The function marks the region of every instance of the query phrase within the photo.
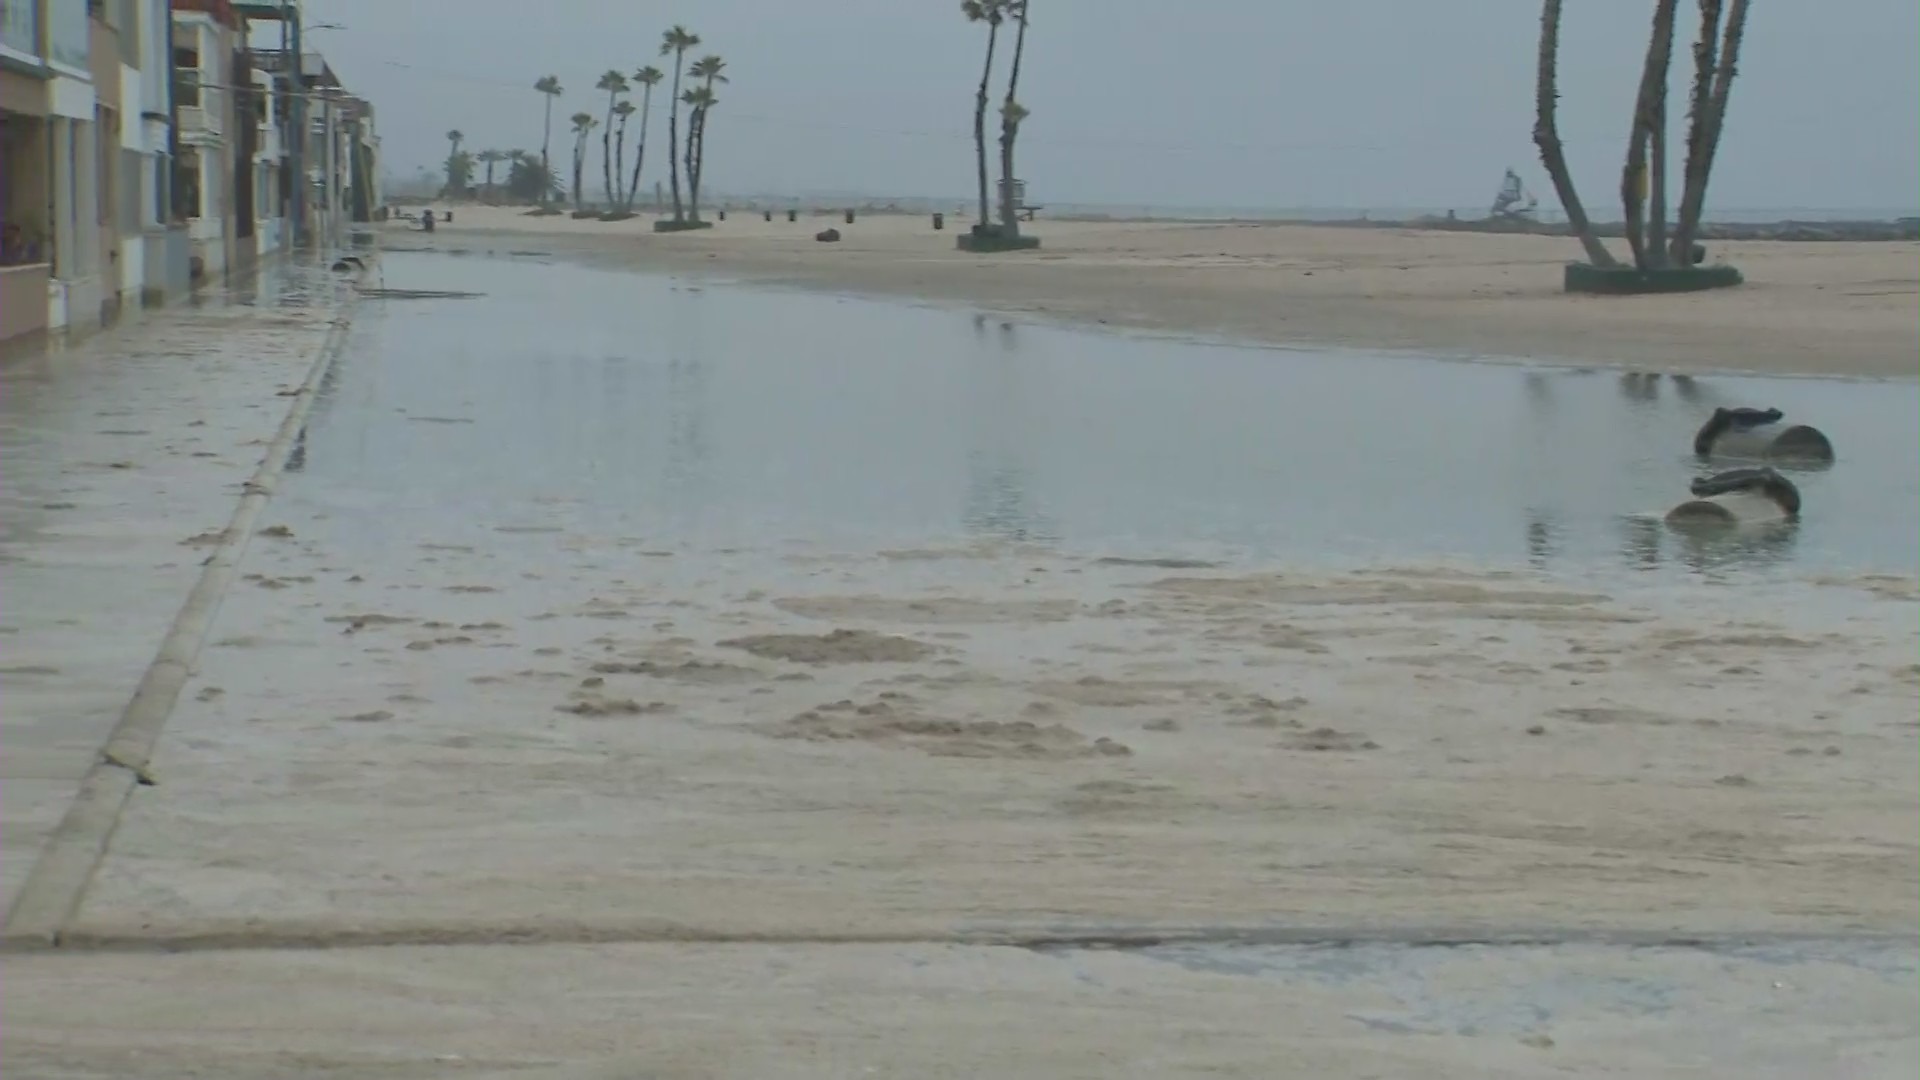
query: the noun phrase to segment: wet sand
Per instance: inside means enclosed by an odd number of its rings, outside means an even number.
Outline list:
[[[952,237],[967,224],[949,217],[947,230],[935,233],[924,216],[870,215],[847,226],[836,213],[763,223],[758,214],[734,214],[711,231],[653,235],[651,215],[617,223],[528,216],[515,209],[462,207],[431,236],[390,225],[389,243],[412,246],[540,249],[622,265],[701,271],[766,282],[982,305],[1002,311],[1125,327],[1228,336],[1265,343],[1404,349],[1446,355],[1513,357],[1672,372],[1720,371],[1913,378],[1920,349],[1920,325],[1912,315],[1920,289],[1920,243],[1715,242],[1711,259],[1739,265],[1749,282],[1738,289],[1686,296],[1604,299],[1560,293],[1560,266],[1580,256],[1576,243],[1564,238],[1287,225],[1054,222],[1043,219],[1031,227],[1046,245],[1040,252],[983,257],[956,252]],[[812,234],[831,225],[844,235],[838,244],[815,243]]]
[[[1790,616],[1727,585],[1621,597],[1515,572],[1410,568],[1346,574],[1153,566],[1009,547],[862,553],[662,550],[640,536],[584,535],[524,518],[448,528],[380,558],[284,499],[269,517],[292,533],[254,553],[152,767],[163,781],[134,804],[71,932],[75,940],[170,939],[268,944],[329,938],[373,941],[875,939],[1270,926],[1389,931],[1898,932],[1920,917],[1920,851],[1911,832],[1920,684],[1912,582],[1878,578],[1802,586]]]

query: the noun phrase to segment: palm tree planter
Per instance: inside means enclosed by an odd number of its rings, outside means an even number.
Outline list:
[[[991,223],[975,224],[971,230],[956,236],[956,245],[958,250],[976,253],[989,253],[1038,249],[1042,245],[1039,237],[1024,233],[1013,235],[1005,234],[999,225]]]
[[[1565,292],[1604,295],[1634,295],[1690,292],[1737,286],[1744,282],[1743,274],[1731,265],[1685,267],[1662,267],[1647,269],[1626,265],[1598,267],[1582,262],[1570,262],[1563,269],[1563,287]]]
[[[1738,269],[1727,265],[1701,266],[1705,251],[1694,242],[1700,227],[1708,177],[1720,137],[1730,85],[1735,74],[1749,0],[1697,0],[1702,22],[1693,51],[1695,68],[1681,205],[1670,238],[1667,232],[1665,203],[1666,85],[1677,0],[1660,0],[1655,4],[1653,28],[1636,103],[1621,187],[1626,235],[1634,262],[1620,264],[1599,240],[1574,189],[1555,126],[1557,54],[1561,0],[1543,0],[1534,140],[1569,218],[1569,230],[1588,252],[1589,261],[1567,263],[1563,271],[1563,291],[1599,295],[1624,295],[1690,292],[1741,285],[1745,279]],[[1651,206],[1643,205],[1650,190]]]

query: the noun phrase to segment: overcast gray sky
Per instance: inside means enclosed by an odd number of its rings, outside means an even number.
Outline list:
[[[1189,0],[1177,5],[1130,0],[1034,0],[1021,98],[1033,113],[1022,133],[1019,169],[1038,200],[1164,206],[1483,207],[1509,164],[1550,204],[1554,201],[1530,141],[1538,0]],[[873,194],[965,196],[972,184],[971,108],[984,34],[961,19],[958,0],[443,0],[308,0],[308,21],[346,24],[309,36],[352,89],[376,103],[389,172],[403,174],[444,159],[446,129],[463,129],[471,147],[539,149],[542,104],[532,80],[557,73],[568,91],[555,116],[605,109],[590,87],[602,70],[656,64],[660,30],[682,22],[728,61],[731,80],[710,123],[708,188],[724,192],[856,191]],[[1754,5],[1710,200],[1720,208],[1895,208],[1920,205],[1920,6],[1914,0],[1762,0]],[[1561,130],[1586,201],[1615,211],[1618,169],[1646,36],[1651,0],[1568,0],[1563,30]],[[1681,3],[1683,37],[1675,51],[1676,127],[1689,77],[1694,4]],[[554,160],[565,162],[565,135],[555,134]]]

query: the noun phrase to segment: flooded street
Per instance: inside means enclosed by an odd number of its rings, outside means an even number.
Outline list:
[[[362,298],[156,749],[52,953],[12,959],[8,1052],[56,1077],[205,1074],[384,1077],[1267,1076],[1282,1057],[1317,1075],[1533,1077],[1625,1068],[1637,1077],[1903,1075],[1920,1066],[1913,921],[1920,918],[1915,590],[1920,423],[1913,385],[1607,373],[1270,350],[1073,330],[959,311],[602,270],[509,255],[387,255],[366,288],[474,293],[470,298]],[[1799,474],[1806,520],[1757,541],[1683,542],[1658,521],[1698,471],[1688,449],[1703,413],[1718,405],[1775,406],[1834,435],[1839,463]],[[75,496],[54,473],[29,491],[128,515],[181,597],[199,554],[181,541],[223,522],[252,461],[198,483],[191,529],[149,485]],[[103,599],[56,631],[49,612],[71,568],[47,571],[15,631],[58,676],[117,615]],[[265,441],[304,363],[221,383],[238,396],[208,428]],[[0,540],[10,561],[52,564],[51,526],[22,505]],[[78,417],[127,387],[12,417],[7,451]],[[178,434],[193,410],[170,398],[90,424]],[[129,604],[125,641],[157,642],[168,616]],[[187,1007],[222,1015],[219,1031],[182,1039]],[[111,720],[70,739],[81,768]],[[91,460],[99,433],[46,455]]]
[[[1117,555],[1186,553],[1324,565],[1452,559],[1581,573],[1657,568],[1810,573],[1920,570],[1919,395],[1912,384],[1728,377],[1653,380],[1617,373],[1231,347],[1011,322],[965,312],[592,269],[546,259],[398,253],[383,260],[384,286],[480,292],[480,299],[395,301],[368,307],[310,440],[307,495],[363,517],[369,540],[538,504],[549,524],[640,533],[666,542],[735,547],[797,542],[858,550],[982,538]],[[1716,405],[1771,407],[1830,431],[1840,447],[1839,468],[1795,475],[1808,508],[1798,529],[1712,544],[1671,537],[1657,519],[1687,495],[1693,433]]]

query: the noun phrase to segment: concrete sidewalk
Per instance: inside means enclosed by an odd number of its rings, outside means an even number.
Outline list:
[[[0,881],[9,910],[49,831],[59,821],[200,572],[210,536],[225,527],[265,444],[288,411],[291,393],[306,376],[344,301],[341,286],[322,270],[284,267],[267,270],[247,290],[215,290],[190,304],[134,317],[73,347],[11,357],[0,368],[0,562],[4,562],[4,611],[0,618],[5,707],[0,716]]]
[[[47,1080],[352,1078],[356,1080],[800,1080],[804,1078],[1031,1078],[1049,1080],[1298,1077],[1469,1080],[1609,1075],[1654,1080],[1911,1077],[1919,1062],[1912,1027],[1919,1001],[1912,950],[1809,948],[1789,967],[1775,951],[1563,948],[1396,948],[1037,950],[926,945],[883,946],[690,945],[433,947],[110,955],[54,954],[9,958],[6,1013],[8,1074]]]

